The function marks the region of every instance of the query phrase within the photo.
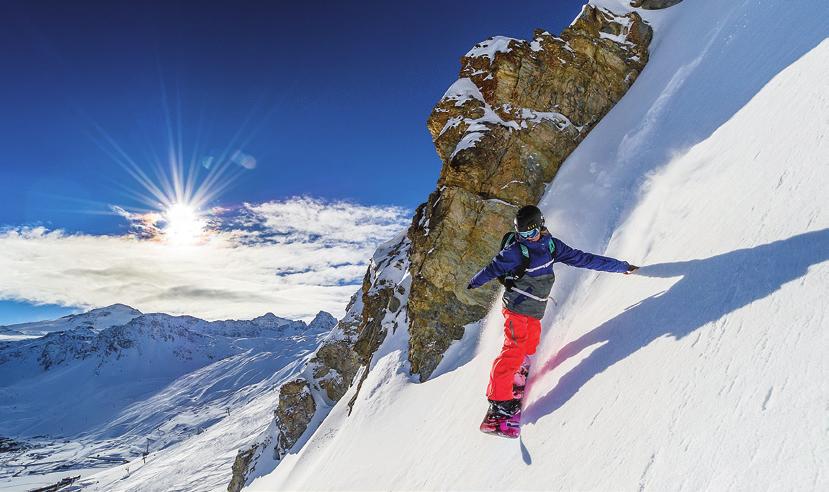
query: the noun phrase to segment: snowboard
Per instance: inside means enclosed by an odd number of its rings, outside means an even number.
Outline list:
[[[526,382],[529,372],[529,366],[522,365],[515,377],[513,388],[513,395],[515,399],[519,400],[519,408],[514,415],[508,418],[492,415],[488,411],[480,425],[480,429],[483,433],[513,439],[520,437],[520,424],[523,405],[523,399]]]

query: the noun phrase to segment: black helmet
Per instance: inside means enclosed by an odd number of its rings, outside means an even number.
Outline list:
[[[514,220],[515,228],[517,232],[522,232],[529,231],[536,228],[542,228],[544,225],[544,218],[540,210],[535,206],[531,205],[527,205],[519,209]]]

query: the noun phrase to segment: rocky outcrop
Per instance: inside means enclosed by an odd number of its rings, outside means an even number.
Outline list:
[[[492,257],[518,206],[538,202],[547,183],[552,180],[565,158],[630,87],[646,64],[652,31],[636,12],[621,16],[587,4],[572,25],[558,37],[539,30],[531,42],[498,36],[480,43],[462,58],[460,76],[434,108],[427,125],[443,164],[436,191],[418,208],[409,234],[412,283],[408,306],[410,338],[409,355],[412,371],[425,380],[437,366],[450,343],[463,335],[464,326],[483,317],[497,285],[470,291],[465,288],[470,277]]]
[[[353,348],[365,366],[369,363],[373,354],[384,340],[389,329],[394,331],[405,322],[405,308],[409,292],[409,284],[406,275],[409,265],[408,259],[410,247],[410,240],[402,234],[378,248],[373,256],[363,282],[362,293],[362,311],[357,329],[358,334]]]
[[[232,467],[232,474],[227,491],[238,492],[254,478],[254,472],[261,461],[271,463],[280,461],[298,441],[307,429],[318,409],[314,394],[315,387],[304,378],[300,377],[282,384],[279,390],[279,398],[277,406],[273,413],[273,419],[267,429],[259,435],[253,443],[238,451]],[[271,471],[259,469],[256,476]]]
[[[279,403],[275,413],[275,419],[280,431],[276,445],[276,458],[280,460],[298,440],[305,431],[316,410],[316,406],[309,383],[303,379],[298,379],[282,385],[280,389]]]
[[[360,358],[349,341],[345,340],[338,340],[324,344],[317,352],[313,374],[315,380],[323,390],[328,400],[336,402],[345,394],[361,364]]]
[[[227,489],[230,492],[239,492],[246,484],[247,478],[252,467],[254,458],[260,453],[265,444],[259,443],[245,449],[239,450],[232,466],[232,477]]]
[[[633,7],[642,8],[648,10],[652,10],[668,8],[681,2],[683,0],[633,0],[629,3]]]
[[[349,302],[344,318],[338,322],[336,328],[318,350],[309,364],[313,378],[313,386],[321,388],[328,402],[333,404],[343,396],[352,383],[361,366],[368,366],[373,355],[385,338],[389,329],[394,330],[405,322],[405,307],[407,302],[409,283],[404,277],[408,269],[408,257],[410,244],[405,234],[400,234],[377,249],[371,260],[360,289]]]
[[[394,331],[405,322],[405,310],[410,282],[405,278],[409,264],[408,259],[410,243],[405,234],[401,234],[381,246],[375,251],[363,280],[361,288],[350,300],[344,318],[339,321],[333,333],[323,344],[310,362],[314,383],[324,390],[326,398],[332,403],[340,399],[351,384],[360,367],[368,365],[374,353],[386,337],[389,328]]]

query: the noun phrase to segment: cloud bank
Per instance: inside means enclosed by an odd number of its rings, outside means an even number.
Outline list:
[[[397,207],[373,207],[344,202],[328,202],[306,197],[246,205],[236,210],[214,210],[209,220],[214,227],[200,244],[177,248],[156,239],[141,218],[123,214],[133,225],[133,234],[119,236],[75,234],[41,228],[8,228],[0,233],[0,298],[88,308],[124,302],[145,312],[188,314],[208,319],[249,318],[268,312],[294,319],[309,319],[321,309],[341,317],[350,296],[358,289],[372,253],[378,245],[405,230],[410,220],[410,211]]]

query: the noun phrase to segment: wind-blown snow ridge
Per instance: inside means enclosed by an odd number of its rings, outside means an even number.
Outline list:
[[[502,327],[497,302],[479,332],[469,329],[431,381],[413,385],[399,370],[404,361],[382,358],[367,376],[350,417],[341,401],[300,452],[286,457],[274,473],[251,484],[252,490],[437,489],[492,490],[827,490],[829,481],[825,426],[829,343],[823,299],[829,294],[829,218],[824,197],[829,181],[826,157],[829,153],[829,43],[825,21],[829,5],[819,0],[789,2],[784,10],[772,2],[696,0],[661,11],[639,11],[655,27],[650,62],[631,89],[568,158],[540,205],[553,232],[571,245],[644,265],[639,276],[606,275],[559,267],[555,295],[560,305],[550,307],[543,324],[545,334],[529,386],[521,442],[494,439],[478,433],[490,363],[500,347]],[[592,2],[619,12],[629,8],[624,0]]]

